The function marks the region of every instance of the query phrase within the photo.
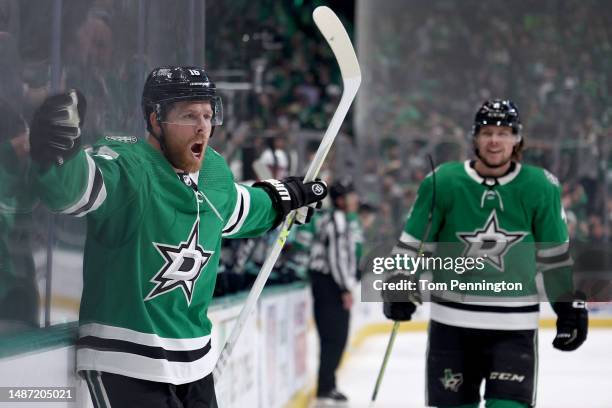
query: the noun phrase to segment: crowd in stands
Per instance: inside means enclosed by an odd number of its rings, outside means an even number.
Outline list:
[[[472,119],[477,108],[485,99],[499,97],[512,99],[518,105],[524,125],[524,135],[526,142],[525,162],[543,166],[558,176],[562,183],[572,237],[578,240],[606,240],[611,236],[606,218],[610,218],[610,199],[606,199],[606,177],[609,173],[611,156],[612,85],[608,78],[612,63],[611,12],[603,7],[603,2],[563,1],[532,2],[519,0],[512,3],[510,14],[508,2],[448,2],[444,1],[402,3],[389,1],[367,6],[365,24],[359,27],[359,33],[368,37],[372,48],[364,50],[371,64],[366,69],[373,80],[365,83],[367,120],[362,120],[366,143],[379,148],[379,163],[369,167],[378,171],[372,182],[382,181],[380,195],[381,210],[394,215],[414,197],[415,186],[430,169],[425,155],[432,154],[436,163],[468,157],[471,152],[470,136]],[[386,16],[385,24],[375,24],[380,15]]]

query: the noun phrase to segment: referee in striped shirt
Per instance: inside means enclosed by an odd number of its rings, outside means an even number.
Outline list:
[[[336,389],[335,372],[338,366],[347,341],[349,327],[350,311],[353,301],[351,289],[356,282],[357,268],[360,255],[363,236],[357,213],[358,207],[358,197],[352,183],[346,179],[333,183],[329,190],[332,203],[331,209],[317,213],[310,224],[300,226],[296,234],[297,263],[307,267],[312,289],[315,322],[320,339],[320,360],[318,376],[317,399],[319,403],[342,403],[347,401],[346,397]]]

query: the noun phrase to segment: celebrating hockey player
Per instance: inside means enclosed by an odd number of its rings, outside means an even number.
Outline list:
[[[485,269],[459,273],[433,270],[433,280],[437,282],[459,279],[463,282],[499,282],[503,280],[521,283],[522,289],[501,293],[444,290],[431,293],[431,319],[429,327],[426,378],[427,405],[439,407],[479,407],[481,381],[487,382],[484,394],[486,407],[513,408],[534,406],[536,393],[539,301],[535,282],[536,270],[542,271],[547,296],[557,316],[557,333],[552,345],[557,349],[567,351],[575,350],[586,340],[588,320],[584,294],[574,291],[567,229],[561,204],[559,181],[544,169],[520,163],[523,144],[519,114],[516,106],[509,100],[492,100],[484,103],[475,116],[473,142],[476,158],[472,161],[444,163],[424,179],[399,241],[394,249],[395,254],[421,255],[419,249],[423,248],[426,255],[454,252],[456,256],[484,258]],[[410,320],[420,300],[419,293],[414,290],[405,301],[384,303],[384,313],[390,320],[401,321]],[[399,273],[391,276],[409,280],[419,279],[413,275]]]
[[[42,200],[55,212],[87,218],[88,229],[84,257],[84,284],[80,310],[77,349],[77,370],[88,384],[95,407],[217,407],[212,372],[215,361],[211,351],[211,323],[207,315],[215,284],[222,237],[236,238],[260,235],[276,226],[290,211],[319,202],[328,192],[322,182],[304,183],[296,177],[265,181],[250,187],[235,183],[225,160],[207,144],[215,128],[223,123],[222,100],[205,71],[198,67],[163,67],[152,70],[146,81],[142,97],[142,106],[149,136],[147,141],[125,136],[107,136],[92,148],[82,149],[80,141],[86,107],[84,96],[75,90],[48,98],[35,113],[31,129],[31,155],[37,166],[37,182]],[[309,211],[300,211],[302,221],[308,221]]]

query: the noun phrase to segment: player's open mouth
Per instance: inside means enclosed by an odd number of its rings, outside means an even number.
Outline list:
[[[202,142],[198,142],[191,145],[191,151],[195,158],[199,160],[202,156],[203,150],[203,144]]]

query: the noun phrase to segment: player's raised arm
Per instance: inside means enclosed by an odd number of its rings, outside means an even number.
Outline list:
[[[34,163],[37,192],[43,203],[53,212],[80,217],[90,214],[96,214],[103,218],[105,214],[115,213],[120,209],[133,202],[134,196],[142,185],[143,172],[133,170],[140,165],[140,159],[134,155],[117,160],[125,150],[130,148],[137,140],[133,137],[106,137],[103,142],[87,149],[82,146],[81,138],[86,109],[86,99],[78,90],[70,90],[47,98],[34,114],[30,134],[31,154]],[[121,193],[113,191],[119,187],[122,178]]]
[[[36,166],[39,185],[39,193],[43,201],[53,210],[64,213],[73,213],[86,206],[92,208],[100,196],[105,194],[100,172],[95,165],[92,159],[85,154],[81,148],[81,129],[85,118],[86,106],[85,97],[75,89],[65,93],[49,96],[36,111],[33,118],[30,137],[31,149],[31,156]]]

